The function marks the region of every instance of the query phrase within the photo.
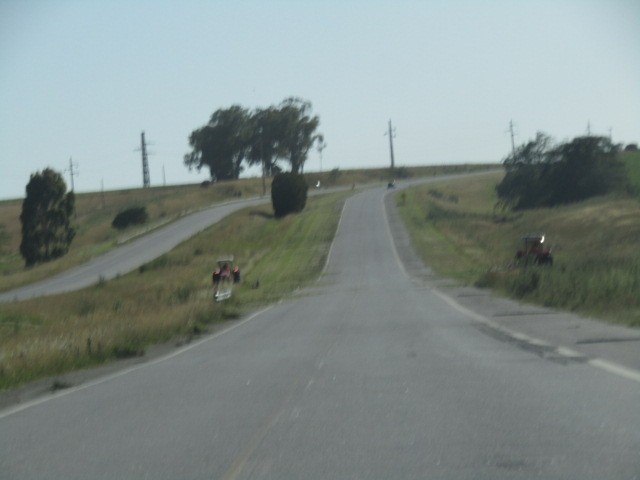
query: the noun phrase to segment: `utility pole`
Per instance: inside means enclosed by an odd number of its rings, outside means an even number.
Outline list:
[[[141,136],[141,146],[142,158],[143,180],[143,188],[146,188],[150,187],[150,179],[148,161],[148,157],[146,148],[145,133],[146,132],[142,131]]]
[[[587,136],[590,137],[591,137],[591,132],[590,121],[588,121],[587,128]]]
[[[327,144],[325,143],[324,138],[323,136],[320,136],[317,143],[316,148],[319,154],[319,159],[320,163],[319,168],[320,166],[320,174],[322,171],[322,155],[323,151],[326,147]]]
[[[101,179],[101,193],[102,209],[106,208],[105,207],[104,187],[104,181],[102,177]]]
[[[69,162],[69,168],[64,170],[69,172],[70,176],[71,184],[71,190],[73,193],[74,189],[74,176],[78,175],[79,173],[80,172],[74,171],[74,166],[77,170],[78,166],[76,162],[76,164],[72,161],[72,157],[70,157]]]
[[[166,186],[166,180],[165,171],[165,167],[164,163],[162,168],[163,176],[163,186]]]
[[[510,133],[512,148],[512,154],[515,158],[515,151],[514,132],[514,127],[513,122],[511,119],[509,123],[509,128],[508,130]]]
[[[388,125],[388,133],[384,134],[389,136],[390,147],[390,151],[391,169],[395,168],[394,156],[393,143],[393,139],[395,136],[395,128],[392,127],[392,123],[390,118]]]

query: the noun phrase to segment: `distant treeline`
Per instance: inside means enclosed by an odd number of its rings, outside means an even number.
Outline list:
[[[500,204],[516,210],[540,207],[548,207],[580,201],[595,196],[626,189],[628,185],[624,163],[619,159],[620,145],[614,145],[608,137],[598,136],[588,136],[578,137],[568,142],[555,144],[550,137],[543,133],[538,133],[535,139],[519,147],[503,161],[507,174],[496,188]]]

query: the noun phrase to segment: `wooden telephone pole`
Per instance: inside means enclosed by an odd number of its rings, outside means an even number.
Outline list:
[[[392,123],[390,118],[388,125],[388,133],[384,134],[389,136],[390,149],[390,153],[391,169],[395,168],[394,156],[393,143],[393,139],[395,136],[395,128],[392,127]]]
[[[147,188],[150,187],[150,179],[148,161],[148,156],[146,148],[145,133],[146,132],[142,131],[141,136],[141,148],[142,158],[143,180],[143,188]]]

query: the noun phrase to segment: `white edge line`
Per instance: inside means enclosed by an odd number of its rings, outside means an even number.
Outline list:
[[[588,361],[587,363],[595,367],[599,368],[603,370],[634,381],[640,383],[640,372],[617,364],[600,358],[595,358]]]
[[[336,230],[327,255],[323,269],[320,275],[316,281],[317,283],[324,276],[328,268],[336,240],[337,237],[340,231],[343,220],[345,208],[350,198],[346,198],[342,206],[340,216]]]
[[[477,321],[518,340],[524,341],[530,344],[538,346],[553,346],[549,343],[539,339],[504,327],[477,313],[470,310],[456,302],[453,298],[434,288],[431,291],[455,309],[467,316]],[[586,363],[592,366],[627,379],[640,383],[640,371],[639,371],[599,358],[588,359]],[[411,278],[404,266],[398,254],[390,227],[385,207],[383,201],[383,211],[388,235],[391,241],[392,248],[395,258],[403,273],[407,278]],[[586,356],[565,346],[556,346],[556,352],[564,357],[575,358],[583,358]]]
[[[537,346],[553,346],[547,342],[525,334],[520,333],[504,327],[460,305],[453,299],[440,291],[433,289],[432,292],[441,298],[451,306],[460,312],[476,320],[512,337]],[[627,379],[640,383],[640,371],[635,370],[600,358],[587,359],[586,363],[592,366]],[[571,358],[584,358],[585,355],[567,347],[561,346],[555,347],[556,352],[564,357]]]
[[[239,327],[261,315],[271,309],[274,305],[270,305],[252,314],[243,320],[198,341],[180,348],[166,355],[147,362],[136,365],[131,367],[80,385],[73,387],[14,406],[0,412],[0,419],[2,419],[30,408],[55,399],[95,386],[105,383],[143,368],[158,364],[182,354],[202,344],[213,340]]]
[[[383,216],[385,223],[388,237],[391,244],[392,250],[397,263],[405,277],[410,280],[411,277],[406,270],[403,262],[402,262],[396,247],[395,243],[389,222],[388,216],[386,210],[385,200],[388,195],[390,195],[388,191],[383,195],[382,208]],[[391,201],[395,201],[395,199],[391,197]]]

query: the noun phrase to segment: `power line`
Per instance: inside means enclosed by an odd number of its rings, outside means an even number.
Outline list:
[[[136,149],[136,151],[141,151],[142,159],[143,183],[143,188],[147,188],[150,187],[150,178],[148,160],[147,143],[145,139],[145,133],[143,130],[141,133],[141,145],[139,149]]]
[[[69,168],[65,169],[65,172],[69,172],[70,176],[71,190],[73,193],[74,189],[74,176],[79,175],[79,174],[78,170],[77,172],[78,164],[73,162],[71,157],[70,156],[69,163]],[[73,169],[75,168],[76,170]]]
[[[515,158],[515,150],[514,131],[514,125],[512,120],[510,120],[509,125],[509,127],[507,131],[510,132],[511,141],[512,147],[512,153]]]
[[[388,132],[384,134],[389,136],[390,148],[390,152],[391,168],[392,170],[395,166],[394,157],[393,142],[393,138],[395,137],[395,128],[392,127],[392,125],[391,118],[388,123]]]
[[[141,145],[142,157],[143,179],[143,187],[148,188],[150,185],[150,178],[148,162],[148,157],[146,149],[145,134],[142,130],[141,137]]]

